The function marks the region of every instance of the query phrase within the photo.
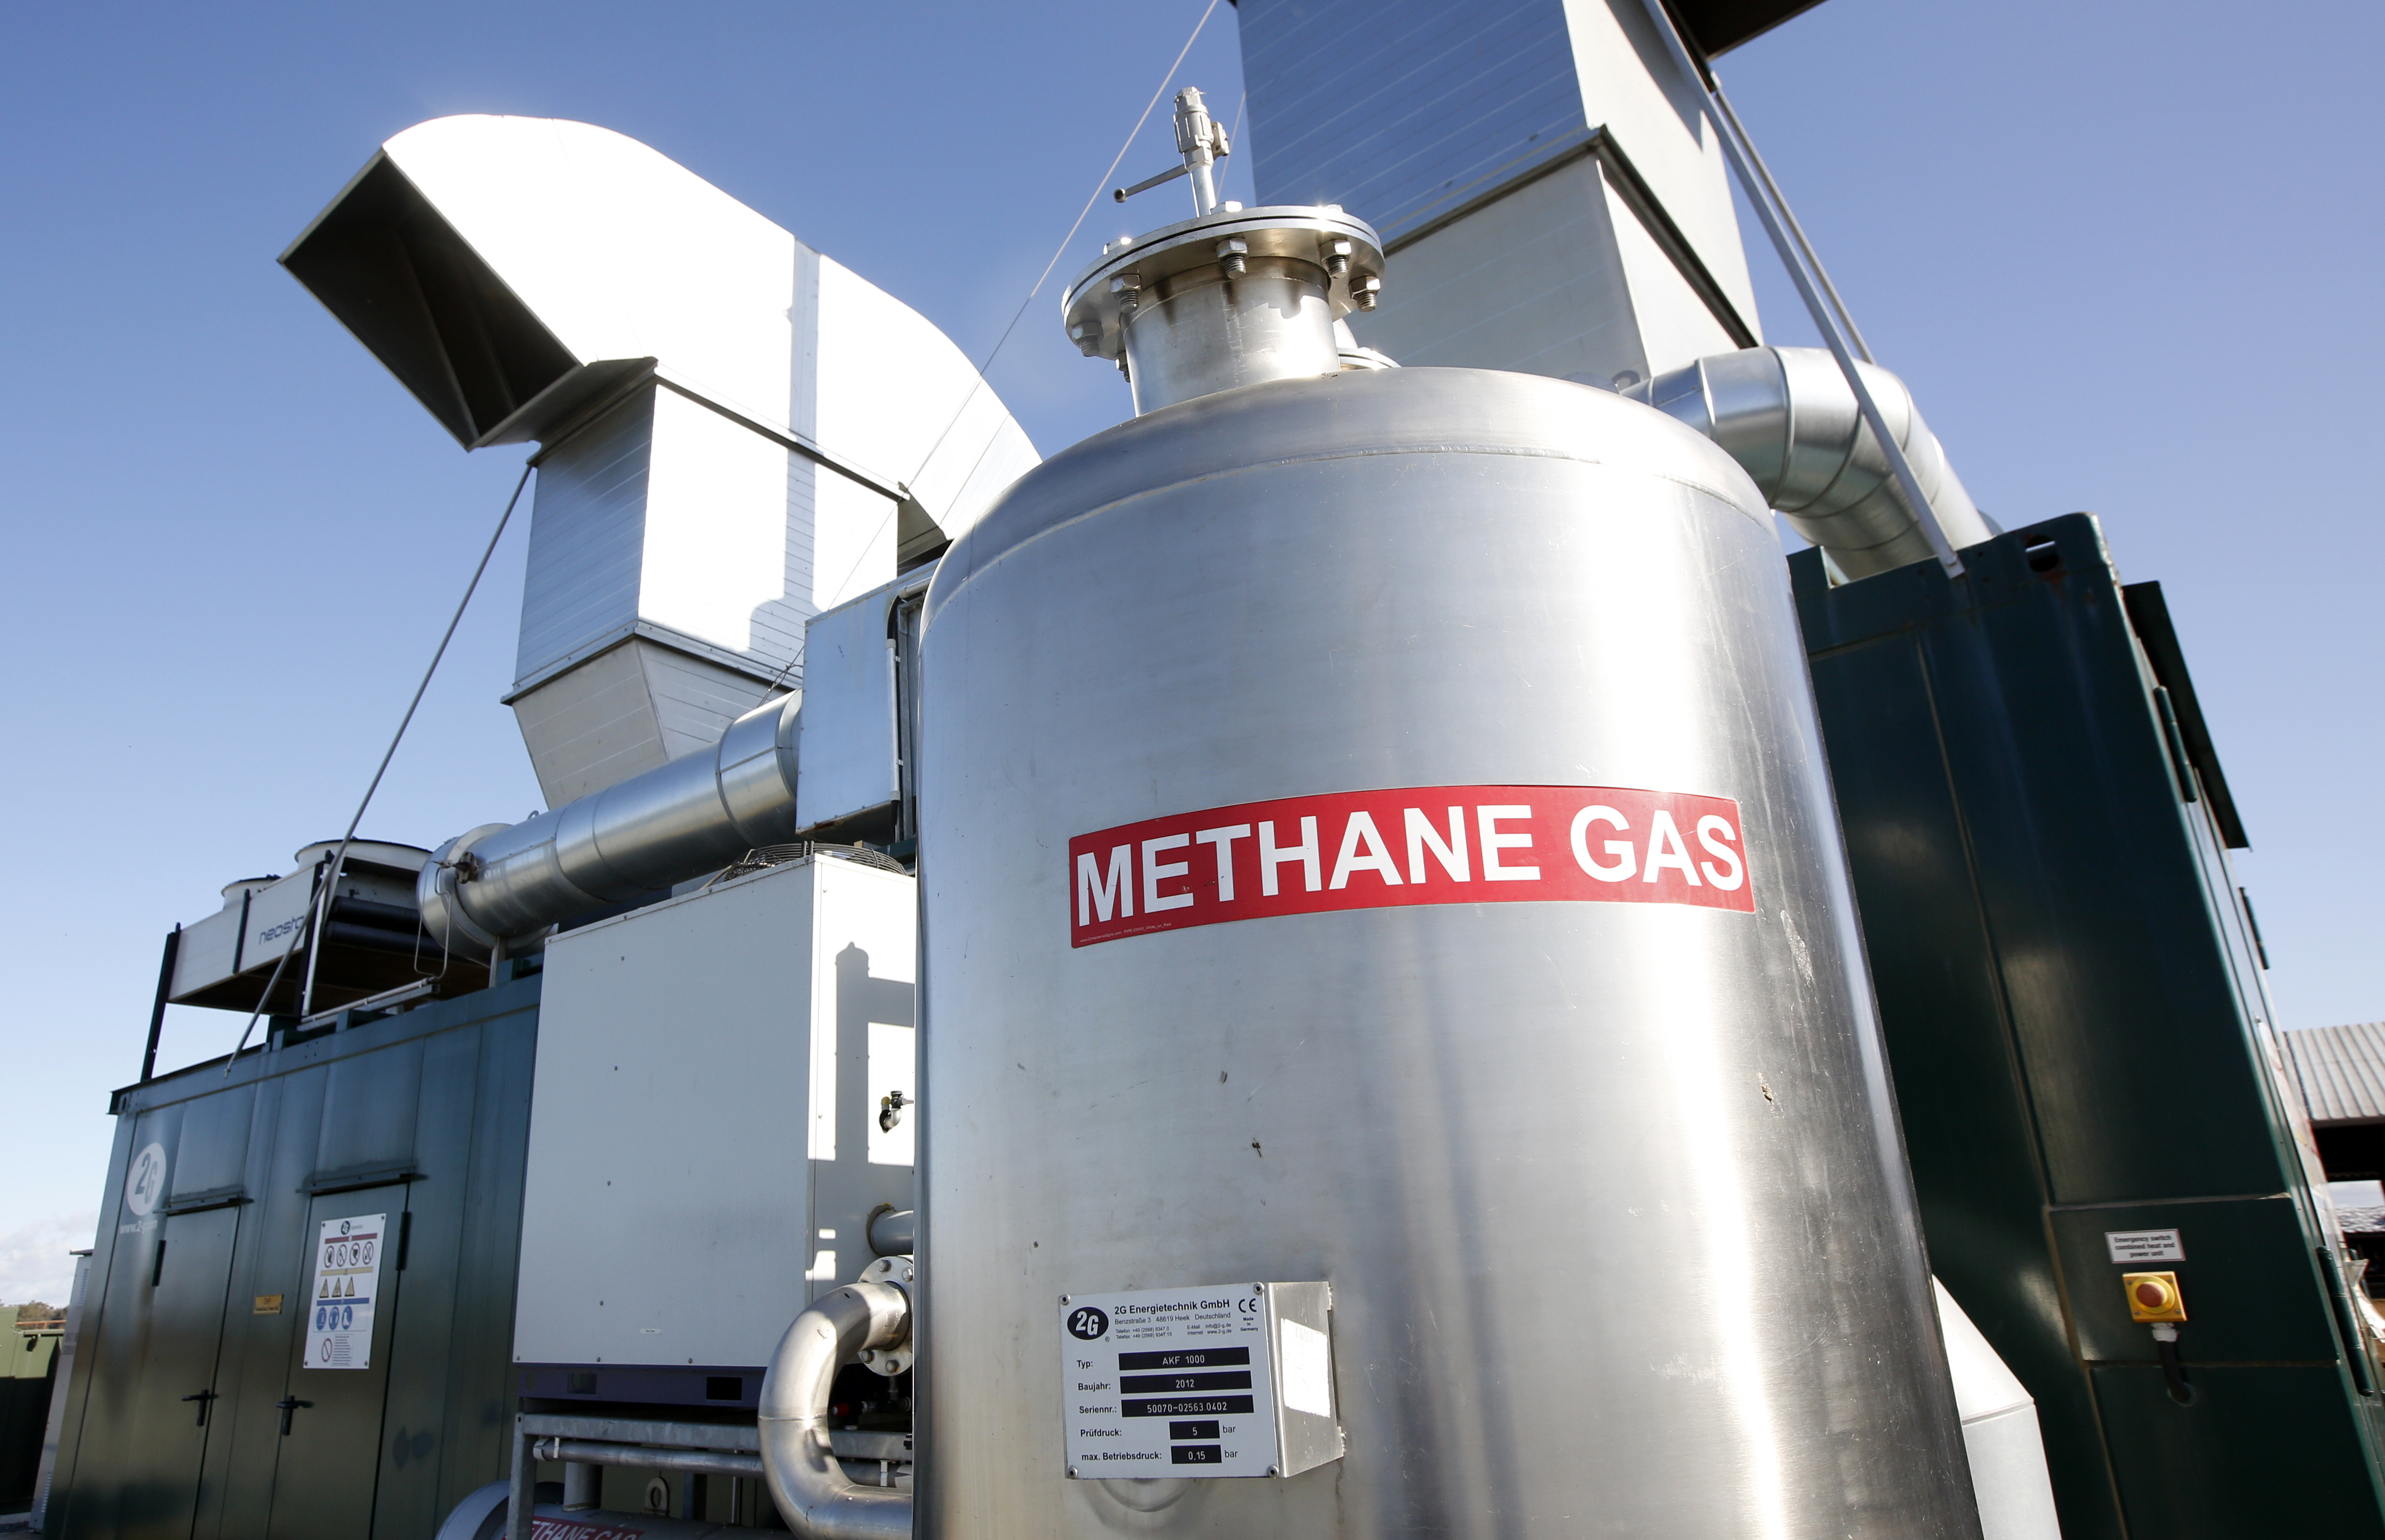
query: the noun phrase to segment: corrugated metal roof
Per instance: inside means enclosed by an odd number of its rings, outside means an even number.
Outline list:
[[[2385,1121],[2385,1021],[2284,1032],[2280,1039],[2298,1079],[2313,1124]]]

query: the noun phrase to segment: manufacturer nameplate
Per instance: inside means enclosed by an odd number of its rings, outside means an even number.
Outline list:
[[[1063,1296],[1059,1315],[1066,1474],[1072,1479],[1149,1479],[1156,1477],[1288,1476],[1339,1457],[1342,1444],[1332,1398],[1330,1288],[1322,1283],[1245,1283]]]

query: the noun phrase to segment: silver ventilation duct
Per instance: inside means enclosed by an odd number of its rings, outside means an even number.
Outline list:
[[[966,529],[1010,480],[1037,461],[1033,447],[964,354],[923,316],[653,148],[591,124],[517,117],[457,116],[419,124],[393,137],[283,256],[288,267],[465,446],[539,442],[512,705],[547,804],[557,808],[712,745],[730,721],[784,688],[805,684],[805,623],[917,565]]]
[[[738,718],[712,749],[692,754],[517,825],[485,824],[442,845],[422,869],[417,890],[424,931],[458,954],[484,958],[503,940],[534,934],[551,924],[618,903],[652,896],[678,882],[727,865],[755,847],[792,841],[796,832],[797,743],[801,694],[774,698]]]
[[[1705,357],[1622,393],[1655,407],[1715,441],[1746,470],[1768,502],[1804,538],[1822,548],[1843,577],[1855,580],[1933,557],[1927,536],[1895,483],[1888,459],[1863,419],[1854,393],[1831,354],[1819,348],[1755,347]],[[1873,364],[1856,363],[1952,546],[1958,549],[1990,539],[1997,532],[1977,509],[1899,377]]]
[[[812,662],[809,689],[775,696],[735,719],[718,741],[515,825],[490,823],[445,843],[422,868],[416,893],[427,935],[462,956],[485,958],[499,943],[527,940],[553,926],[620,904],[655,899],[676,884],[720,870],[758,848],[822,837],[892,841],[906,834],[905,727],[899,725],[898,699],[910,695],[902,637],[935,569],[933,563],[809,621],[803,644]]]

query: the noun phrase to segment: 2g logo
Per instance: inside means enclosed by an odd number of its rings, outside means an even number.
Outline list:
[[[1080,1307],[1071,1311],[1067,1321],[1067,1328],[1073,1336],[1087,1341],[1097,1340],[1106,1333],[1110,1320],[1103,1310],[1091,1307]]]

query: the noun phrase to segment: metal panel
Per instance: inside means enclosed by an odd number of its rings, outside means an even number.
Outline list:
[[[877,1107],[868,1079],[869,1022],[909,1024],[913,925],[909,878],[824,858],[791,864],[564,933],[550,944],[526,1183],[515,1355],[523,1363],[757,1370],[814,1289],[840,1282],[868,1257],[865,1223],[876,1205],[909,1203],[910,1169],[870,1164],[861,1130]]]
[[[787,496],[790,451],[784,444],[675,389],[656,392],[638,597],[639,618],[731,652],[768,675],[792,661],[793,636],[782,622],[770,633],[756,635],[755,615],[786,597],[784,566],[789,544],[818,533],[793,528]]]
[[[277,1402],[287,1394],[287,1365],[300,1321],[296,1308],[306,1293],[306,1261],[311,1252],[303,1184],[317,1168],[330,1058],[318,1043],[283,1050],[282,1073],[253,1076],[258,1106],[246,1155],[254,1206],[245,1210],[241,1257],[235,1262],[216,1409],[225,1434],[209,1452],[208,1487],[217,1496],[194,1534],[219,1540],[252,1540],[267,1530],[281,1443]],[[198,1100],[213,1092],[186,1076],[169,1077],[135,1095]],[[281,1296],[279,1311],[261,1312],[256,1303],[259,1296]]]
[[[1562,0],[1498,0],[1462,7],[1417,0],[1367,5],[1343,0],[1246,0],[1239,13],[1255,185],[1260,205],[1341,204],[1392,242],[1434,217],[1579,144],[1587,130]]]
[[[1961,1446],[1777,538],[1759,495],[1729,457],[1612,394],[1525,375],[1405,368],[1252,385],[1135,419],[1047,462],[943,558],[930,592],[921,645],[925,1128],[920,1534],[973,1535],[992,1510],[1019,1534],[1092,1538],[1150,1528],[1181,1535],[1976,1534]],[[1635,903],[1453,903],[1292,914],[1070,945],[1071,838],[1136,821],[1348,789],[1672,787],[1738,799],[1756,901],[1750,914]],[[1329,1474],[1130,1492],[1054,1481],[1058,1294],[1240,1277],[1330,1281],[1344,1459]],[[1216,901],[1204,851],[1180,908]],[[1536,858],[1573,863],[1560,820]],[[1528,1234],[1530,1264],[1512,1266],[1499,1237]]]
[[[917,945],[917,883],[910,878],[846,861],[822,858],[815,863],[817,896],[813,907],[808,1143],[812,1232],[807,1299],[851,1279],[874,1254],[867,1236],[868,1218],[882,1206],[909,1207],[916,1203],[908,1141],[887,1139],[880,1122],[891,1091],[916,1091],[914,1042]],[[897,1103],[891,1109],[916,1131],[917,1108]]]
[[[268,969],[285,954],[295,951],[303,941],[315,892],[316,870],[310,865],[252,895],[245,915],[241,958],[243,970]]]
[[[169,998],[178,999],[231,976],[237,970],[239,948],[243,929],[243,903],[236,899],[220,911],[183,927],[176,954]]]
[[[307,1179],[318,1189],[356,1178],[409,1171],[416,1162],[415,1135],[422,1075],[423,1040],[414,1037],[376,1052],[342,1057],[330,1066],[315,1168]]]
[[[687,651],[687,639],[656,637],[662,629],[639,622],[637,632],[512,700],[548,806],[556,808],[718,743],[728,725],[772,693],[773,685],[753,670]],[[792,680],[801,676],[797,666],[782,670]]]
[[[201,1464],[218,1424],[209,1397],[218,1390],[218,1350],[240,1209],[227,1207],[177,1216],[159,1211],[166,1181],[119,1187],[126,1207],[102,1210],[119,1235],[99,1296],[104,1330],[86,1341],[88,1397],[77,1428],[73,1484],[65,1496],[65,1534],[117,1535],[124,1540],[185,1540],[200,1497]],[[180,1146],[183,1108],[169,1108],[136,1120],[136,1147],[172,1151]]]
[[[811,828],[894,801],[900,794],[896,733],[895,657],[887,624],[892,594],[883,589],[815,618],[806,633],[807,677],[802,710],[796,821]]]
[[[1740,346],[1742,340],[1684,275],[1675,259],[1613,183],[1605,160],[1596,162],[1623,271],[1628,280],[1631,307],[1651,376],[1717,352]]]
[[[243,1193],[248,1145],[255,1108],[254,1085],[229,1086],[222,1094],[196,1100],[188,1107],[178,1137],[165,1202],[169,1208],[199,1201],[230,1197]]]
[[[156,1509],[174,1534],[243,1540],[292,1525],[306,1535],[364,1534],[375,1525],[349,1502],[356,1494],[386,1517],[386,1534],[422,1534],[463,1495],[502,1475],[512,1403],[508,1360],[520,1179],[538,983],[535,976],[243,1057],[228,1080],[220,1064],[204,1065],[119,1093],[119,1132],[89,1307],[82,1313],[56,1473],[55,1533],[100,1539]],[[348,1431],[282,1458],[306,1432],[282,1439],[276,1403],[289,1394],[312,1242],[310,1209],[398,1212],[408,1205],[387,1187],[309,1198],[326,1162],[407,1164],[420,1170],[406,1288],[390,1296],[386,1400],[365,1395]],[[162,1285],[185,1283],[215,1227],[237,1238],[225,1251],[207,1328],[176,1332],[189,1352],[222,1339],[202,1459],[176,1511],[170,1484],[126,1466],[126,1459],[162,1459],[186,1438],[171,1418],[132,1449],[127,1422],[170,1388],[173,1418],[196,1420],[185,1365],[148,1363],[156,1239],[167,1241]],[[125,1182],[137,1150],[155,1142],[169,1157],[154,1211],[144,1217],[125,1207]],[[191,1213],[170,1210],[230,1185],[243,1199]],[[301,1485],[331,1482],[309,1497]]]
[[[297,1308],[283,1395],[291,1401],[279,1440],[267,1534],[268,1540],[317,1540],[325,1535],[370,1535],[380,1471],[383,1412],[403,1289],[394,1248],[384,1248],[378,1264],[376,1309],[368,1367],[356,1371],[322,1367],[306,1361],[308,1295],[303,1288],[292,1302]],[[404,1227],[408,1187],[396,1183],[314,1198],[304,1225],[311,1257],[320,1224],[352,1217],[384,1216],[393,1236]]]
[[[514,697],[512,705],[548,808],[557,808],[662,765],[668,758],[643,664],[643,651],[648,645],[633,637]]]
[[[1729,186],[1698,89],[1657,39],[1642,6],[1624,0],[1507,0],[1487,10],[1397,0],[1387,7],[1351,0],[1250,0],[1240,16],[1261,203],[1336,202],[1374,224],[1385,239],[1384,306],[1351,321],[1358,340],[1405,363],[1515,369],[1588,383],[1630,385],[1717,346],[1751,345],[1761,339]]]
[[[530,678],[596,636],[636,620],[656,390],[648,386],[555,447],[540,463],[526,565],[516,673],[517,681]]]
[[[1638,328],[1599,162],[1586,156],[1541,177],[1480,211],[1404,247],[1392,261],[1388,282],[1398,285],[1383,308],[1356,321],[1367,342],[1409,367],[1430,365],[1516,369],[1600,384],[1645,379],[1651,368]]]
[[[2280,1035],[2311,1118],[2316,1121],[2385,1121],[2385,1021],[2290,1031]]]
[[[1927,562],[1833,588],[1812,550],[1791,561],[1933,1266],[2037,1401],[2065,1532],[2072,1540],[2151,1534],[2185,1540],[2272,1532],[2385,1533],[2373,1486],[2380,1449],[2374,1398],[2356,1395],[2314,1248],[2331,1244],[2296,1150],[2290,1096],[2269,1069],[2268,1012],[2206,799],[2185,802],[2153,697],[2154,682],[2093,520],[2075,514],[1970,547],[1961,580]],[[2104,1232],[2172,1226],[2183,1230],[2188,1260],[2176,1264],[2191,1316],[2179,1343],[2197,1400],[2183,1409],[2168,1399],[2147,1332],[2128,1321]]]
[[[1698,48],[1708,56],[1717,56],[1820,4],[1820,0],[1675,0],[1671,7],[1682,19]]]

